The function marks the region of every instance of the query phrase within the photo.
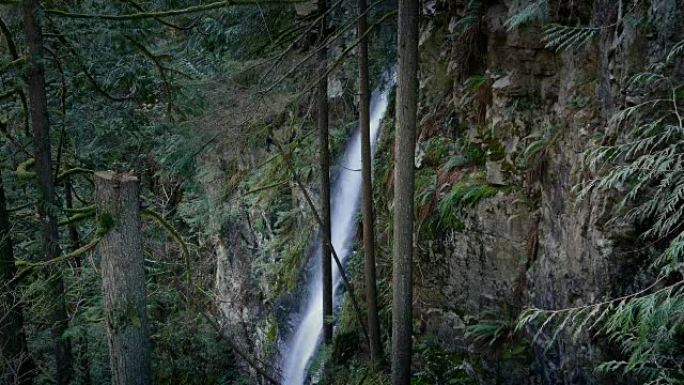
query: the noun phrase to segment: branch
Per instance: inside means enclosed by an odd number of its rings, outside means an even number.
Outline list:
[[[5,37],[10,54],[14,60],[18,59],[19,57],[18,51],[16,45],[12,36],[9,28],[1,16],[0,18],[0,30]]]
[[[286,54],[294,48],[296,44],[308,35],[313,28],[319,25],[320,21],[329,14],[333,12],[336,8],[342,4],[344,0],[339,0],[326,9],[325,13],[319,15],[309,24],[307,28],[296,37],[287,48],[277,55],[264,61],[263,64],[274,59],[274,62],[265,73],[263,76],[264,77],[268,76],[282,61]],[[287,34],[283,34],[271,45],[279,44],[280,40],[284,38]]]
[[[173,103],[173,97],[171,89],[171,84],[167,76],[165,71],[166,69],[159,60],[157,56],[150,51],[141,43],[129,36],[125,34],[123,36],[128,40],[146,57],[150,59],[157,69],[164,84],[164,86],[167,96],[169,99],[169,110]]]
[[[183,31],[191,29],[195,27],[200,19],[199,17],[194,20],[186,26],[180,26],[166,21],[159,17],[154,17],[155,20],[162,24],[171,28]],[[128,4],[129,3],[140,12],[147,12],[141,5],[136,2],[132,0],[128,0]]]
[[[17,61],[20,57],[15,43],[11,33],[7,25],[4,20],[0,16],[0,31],[4,35],[7,45],[8,49],[13,60]],[[25,122],[24,128],[26,136],[29,137],[31,136],[29,124],[29,111],[28,104],[26,96],[22,90],[18,87],[17,92],[20,98],[25,115],[24,123]]]
[[[0,67],[0,72],[3,72],[13,67],[17,67],[21,65],[26,63],[26,58],[22,57],[13,60],[1,66]]]
[[[58,174],[56,178],[56,182],[59,182],[68,177],[75,174],[81,174],[90,175],[94,173],[94,170],[79,167],[75,167],[70,169],[69,169],[62,172]]]
[[[33,171],[29,171],[29,168],[32,168],[35,164],[35,160],[34,158],[30,158],[22,162],[17,166],[16,173],[19,178],[24,179],[28,179],[32,178],[36,176],[36,173]]]
[[[90,209],[92,210],[85,211],[85,210],[63,220],[58,223],[58,226],[63,226],[79,222],[83,220],[91,218],[95,216],[95,211],[94,207]]]
[[[231,349],[246,361],[251,368],[255,369],[255,371],[261,375],[270,383],[274,385],[280,385],[280,382],[273,377],[262,365],[265,366],[261,361],[257,365],[257,360],[253,358],[241,348],[223,332],[223,327],[218,325],[217,321],[212,319],[206,312],[202,312],[203,317],[209,322],[223,339],[223,340],[227,342]]]
[[[64,210],[71,213],[79,213],[86,212],[94,210],[96,206],[94,204],[90,205],[76,208],[70,208]]]
[[[366,11],[337,30],[335,34],[325,39],[319,46],[312,50],[287,71],[287,72],[276,80],[268,87],[264,90],[258,92],[264,94],[269,92],[279,84],[291,75],[318,52],[322,49],[327,47],[340,36],[350,29],[354,28],[358,19],[366,15],[374,7],[381,2],[377,1],[369,6]],[[276,60],[266,72],[266,76],[281,62],[286,53],[292,49],[299,39],[297,39],[284,51],[276,57]],[[323,18],[327,14],[323,14],[316,19],[311,24],[310,28],[303,32],[300,36],[300,38],[310,31],[322,17]],[[332,6],[339,6],[338,2]],[[332,12],[331,8],[328,12]]]
[[[334,62],[333,65],[328,68],[325,73],[318,77],[307,85],[304,91],[300,92],[301,95],[307,93],[317,86],[322,79],[326,78],[329,74],[346,56],[353,49],[358,45],[361,40],[365,38],[378,26],[385,20],[390,17],[395,15],[397,11],[390,11],[384,15],[369,27],[367,31],[352,44],[343,51]],[[321,49],[327,46],[349,28],[356,26],[356,21],[370,11],[370,9],[380,2],[378,2],[371,4],[365,13],[357,16],[347,27],[343,28],[321,45],[307,55],[294,66],[285,74],[275,81],[266,89],[258,92],[264,94],[269,92],[298,69],[316,53]]]
[[[15,88],[13,88],[6,91],[0,93],[0,100],[4,100],[4,99],[12,97],[13,95],[17,93],[17,89]]]
[[[371,31],[382,23],[386,19],[392,16],[396,15],[397,11],[390,11],[384,15],[374,23],[369,26],[368,30],[351,45],[344,50],[336,59],[330,67],[321,75],[312,82],[310,82],[308,87],[303,90],[302,93],[306,93],[310,91],[323,79],[327,78],[328,75],[334,70],[337,65],[339,65],[349,52],[353,49],[364,39],[368,36]]]
[[[60,98],[61,120],[61,127],[57,149],[57,154],[55,163],[54,180],[58,176],[61,164],[62,154],[64,146],[66,131],[66,103],[67,93],[66,78],[63,66],[61,61],[54,50],[49,47],[45,46],[45,50],[51,55],[57,66],[57,68],[60,74],[60,81],[61,87]]]
[[[277,182],[263,186],[248,191],[242,195],[243,197],[260,192],[266,190],[276,187],[278,187],[286,183],[288,181],[286,180],[282,180]]]
[[[186,270],[185,274],[188,291],[192,286],[191,268],[189,258],[189,252],[187,244],[178,232],[169,222],[164,219],[162,215],[150,209],[146,209],[141,211],[142,217],[147,217],[153,219],[178,243],[181,248],[183,258]]]
[[[47,14],[64,17],[84,19],[93,19],[119,21],[132,20],[139,20],[143,19],[167,17],[201,12],[230,6],[243,5],[266,4],[273,4],[277,5],[284,4],[294,4],[303,2],[306,0],[227,0],[201,5],[191,6],[187,8],[154,12],[141,12],[129,14],[116,15],[110,14],[97,14],[73,13],[56,9],[48,9],[44,11]]]
[[[118,102],[122,102],[134,99],[136,91],[135,88],[127,95],[123,96],[115,96],[111,94],[98,84],[96,79],[91,75],[78,54],[75,48],[69,42],[64,35],[59,34],[55,34],[55,36],[71,53],[74,56],[76,64],[78,65],[97,93],[108,99]],[[48,18],[48,22],[52,21]]]
[[[49,260],[36,262],[31,262],[23,260],[16,260],[16,265],[22,269],[26,269],[34,267],[41,267],[71,259],[80,255],[94,248],[99,242],[102,238],[99,236],[89,243],[69,253]]]

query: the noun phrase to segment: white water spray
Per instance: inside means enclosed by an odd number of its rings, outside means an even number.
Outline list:
[[[316,266],[307,283],[308,297],[299,323],[290,339],[281,352],[283,375],[283,385],[303,385],[307,375],[308,367],[322,340],[322,324],[323,320],[322,303],[321,253],[319,247],[313,262]],[[342,264],[344,264],[351,251],[356,230],[355,216],[358,210],[362,179],[361,166],[361,146],[360,133],[357,129],[347,146],[342,161],[339,173],[332,190],[331,212],[332,234],[332,244]],[[394,71],[388,71],[383,85],[372,93],[370,107],[370,135],[373,154],[381,123],[388,106],[388,94],[394,84]],[[334,308],[338,308],[339,297],[337,293],[341,285],[341,275],[335,263],[333,263],[333,277]]]

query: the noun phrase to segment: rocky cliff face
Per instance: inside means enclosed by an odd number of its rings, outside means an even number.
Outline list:
[[[621,134],[609,130],[607,120],[616,106],[625,103],[620,91],[630,75],[645,68],[655,53],[661,53],[667,43],[681,36],[682,3],[671,0],[655,0],[635,5],[626,1],[535,2],[504,0],[476,4],[465,2],[436,3],[433,14],[425,18],[422,39],[422,142],[443,135],[459,143],[461,149],[475,146],[485,153],[476,172],[485,173],[487,185],[502,187],[494,196],[457,210],[462,225],[437,240],[424,241],[417,295],[425,338],[435,338],[444,348],[455,351],[481,351],[464,339],[465,324],[512,319],[525,307],[558,309],[588,304],[630,292],[644,262],[636,250],[632,223],[612,222],[613,198],[604,194],[593,194],[577,201],[577,186],[591,176],[584,164],[584,152],[601,143],[601,139]],[[502,372],[483,361],[486,383],[573,384],[605,383],[609,380],[594,376],[591,365],[612,355],[609,347],[596,345],[586,335],[573,344],[565,333],[549,347],[547,341],[554,330],[543,331],[531,346],[528,357],[514,365],[530,365],[523,371]],[[532,4],[549,7],[546,23],[555,22],[567,25],[592,25],[600,28],[593,38],[581,47],[560,52],[545,48],[544,32],[533,15],[529,22],[514,27],[511,22]],[[650,34],[636,29],[636,20],[623,18],[626,7],[650,26]],[[457,23],[470,13],[478,20],[463,29]],[[526,331],[529,337],[539,331],[530,326]]]
[[[607,123],[615,108],[629,103],[622,91],[631,74],[644,69],[672,43],[683,39],[684,4],[679,0],[629,1],[625,0],[537,1],[526,0],[438,1],[425,0],[421,25],[420,120],[416,162],[417,169],[416,346],[429,341],[454,359],[442,364],[465,372],[467,378],[481,384],[595,384],[628,383],[628,379],[612,381],[593,372],[597,362],[619,356],[617,349],[588,334],[573,336],[566,330],[553,339],[554,329],[531,325],[514,331],[515,318],[526,308],[559,309],[584,305],[636,291],[647,278],[635,224],[613,219],[616,198],[625,191],[590,194],[578,200],[580,184],[593,176],[584,163],[586,152],[606,141],[624,136]],[[287,332],[287,310],[296,306],[293,292],[306,258],[312,231],[307,209],[293,184],[277,190],[268,190],[243,206],[232,204],[231,212],[241,212],[222,222],[222,234],[217,242],[220,307],[235,338],[264,361],[272,357],[279,333]],[[379,263],[382,316],[387,322],[389,212],[392,182],[391,125],[388,121],[381,137],[376,163]],[[548,48],[544,27],[553,23],[594,28],[577,47],[560,50]],[[305,182],[315,186],[315,170],[305,163],[315,158],[315,148],[311,143],[298,153]],[[275,165],[251,186],[257,188],[288,177],[285,166]],[[338,113],[340,121],[353,121],[350,111]],[[414,360],[421,372],[431,362]],[[246,173],[260,162],[253,162],[237,173]],[[280,138],[296,137],[289,130]]]

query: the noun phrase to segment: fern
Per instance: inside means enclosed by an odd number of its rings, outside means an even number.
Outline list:
[[[566,50],[579,48],[589,43],[600,31],[603,27],[584,27],[580,26],[574,27],[566,26],[558,24],[550,24],[544,28],[544,36],[543,40],[546,48],[554,50],[558,52]]]
[[[455,20],[450,23],[449,28],[450,32],[460,35],[466,33],[476,27],[480,21],[481,14],[482,8],[482,4],[480,0],[470,0],[466,7],[465,14],[460,18]]]
[[[537,0],[527,5],[518,12],[510,17],[505,23],[507,30],[510,31],[518,27],[534,23],[543,23],[547,21],[549,17],[549,0]]]
[[[497,319],[493,319],[491,320],[483,321],[467,326],[466,329],[465,337],[477,343],[484,343],[491,346],[502,340],[511,338],[515,331],[515,325],[509,321]]]

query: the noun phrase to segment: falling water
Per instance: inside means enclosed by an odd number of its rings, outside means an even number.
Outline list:
[[[322,339],[322,285],[320,255],[320,248],[312,262],[317,264],[307,283],[308,297],[295,330],[282,352],[283,385],[303,385],[306,378],[308,366]],[[360,133],[357,129],[347,146],[338,175],[332,190],[331,212],[332,232],[332,244],[340,259],[340,262],[344,264],[351,251],[356,228],[354,218],[358,210],[362,179],[361,168],[361,146]],[[388,107],[388,94],[394,84],[394,71],[388,71],[383,85],[372,92],[370,107],[370,131],[372,150],[374,150],[381,122]],[[336,294],[340,288],[341,276],[337,266],[333,262],[333,289]],[[338,308],[339,296],[335,295],[335,308]]]

